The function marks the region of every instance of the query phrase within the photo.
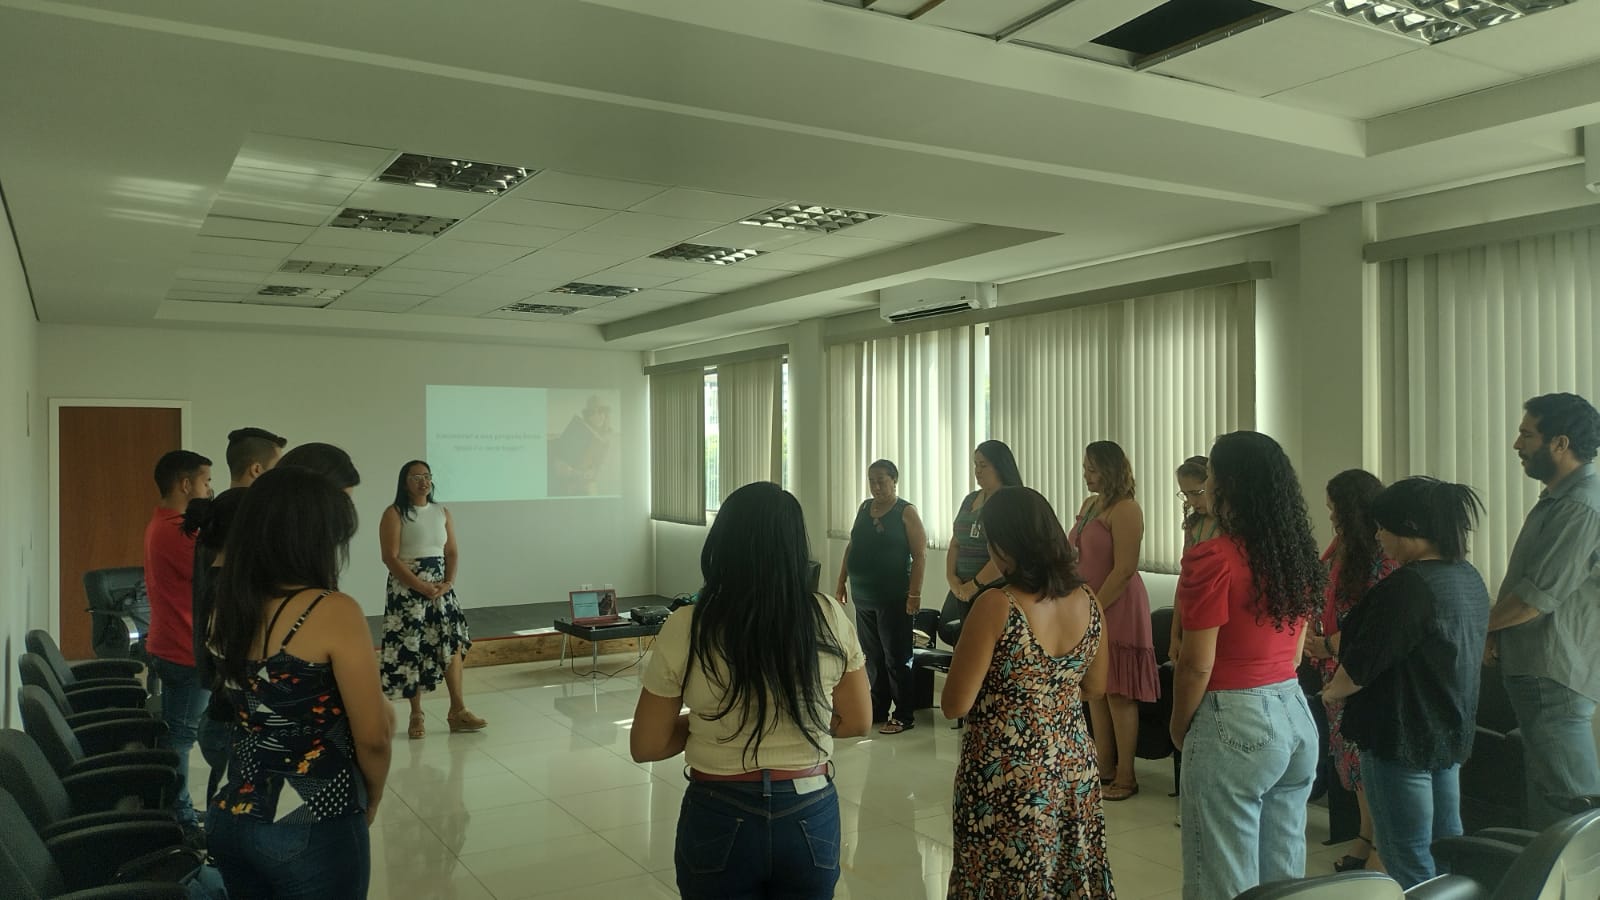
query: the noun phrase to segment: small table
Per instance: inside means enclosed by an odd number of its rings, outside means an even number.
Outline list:
[[[567,656],[567,638],[571,636],[591,642],[591,670],[588,674],[594,674],[598,665],[598,643],[603,640],[612,640],[653,636],[659,634],[662,624],[647,625],[631,622],[607,625],[590,625],[576,624],[568,619],[556,619],[553,623],[554,629],[563,634],[560,662],[564,663]],[[642,658],[644,650],[642,643],[638,649],[638,657]]]

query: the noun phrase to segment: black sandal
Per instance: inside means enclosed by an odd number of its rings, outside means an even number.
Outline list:
[[[1333,863],[1336,872],[1356,871],[1365,869],[1370,857],[1357,857],[1347,854]],[[1357,839],[1367,844],[1369,851],[1376,851],[1375,845],[1368,837],[1358,835]]]
[[[884,735],[898,734],[912,729],[916,726],[914,721],[902,721],[890,716],[885,722],[883,727],[879,729],[878,733]]]

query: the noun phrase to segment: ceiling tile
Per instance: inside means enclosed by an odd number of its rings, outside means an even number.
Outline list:
[[[480,317],[522,322],[533,324],[548,323],[583,324],[582,322],[572,323],[570,316],[558,315],[543,315],[505,311],[492,311]]]
[[[310,246],[345,248],[391,253],[406,254],[421,248],[434,238],[428,236],[372,231],[348,228],[322,227],[305,243]]]
[[[548,201],[617,210],[628,209],[666,190],[665,186],[576,175],[545,170],[514,189],[509,194],[516,198]]]
[[[778,280],[788,276],[784,273],[762,270],[746,272],[739,276],[710,273],[674,282],[666,286],[669,290],[701,291],[724,293],[767,282]]]
[[[438,239],[400,260],[401,267],[422,268],[431,268],[455,271],[480,273],[487,272],[519,258],[529,252],[526,248],[498,244],[446,239]]]
[[[544,227],[483,221],[475,219],[452,226],[448,236],[453,240],[504,245],[523,248],[524,252],[548,246],[570,235],[570,231]]]
[[[296,247],[296,243],[287,242],[202,236],[198,236],[192,240],[191,248],[192,252],[271,258],[281,260],[286,258]]]
[[[582,230],[616,214],[611,210],[566,204],[524,199],[509,195],[498,199],[473,217],[472,222],[486,221],[535,226],[572,231]]]
[[[646,257],[627,262],[613,268],[614,271],[650,276],[658,275],[665,276],[672,280],[691,277],[699,271],[698,264],[679,260]]]
[[[445,301],[483,302],[496,301],[502,304],[513,302],[535,293],[543,292],[566,283],[564,278],[547,276],[528,276],[515,279],[480,277],[441,294],[438,299]]]
[[[165,296],[167,300],[194,302],[217,302],[240,303],[244,301],[244,294],[224,294],[206,291],[196,291],[174,288],[169,290]]]
[[[542,292],[531,295],[519,302],[555,306],[569,306],[587,309],[610,302],[615,298],[546,292]]]
[[[247,272],[266,272],[276,270],[282,261],[273,257],[244,256],[228,254],[191,253],[186,262],[191,267]]]
[[[540,277],[554,277],[559,279],[558,283],[576,280],[616,265],[616,261],[610,257],[564,251],[547,248],[525,256],[493,271],[490,275],[497,278]]]
[[[266,134],[253,133],[247,136],[236,158],[235,165],[240,167],[363,180],[375,177],[398,153],[393,150],[325,141]]]
[[[308,243],[298,248],[290,254],[290,259],[302,260],[313,262],[371,266],[387,266],[401,259],[405,254],[401,252],[326,246]]]
[[[603,256],[611,260],[613,264],[648,256],[676,243],[652,238],[628,237],[580,232],[551,245],[550,249]]]
[[[344,205],[350,207],[462,219],[482,209],[494,199],[492,195],[470,192],[434,189],[386,183],[366,183],[350,194]]]
[[[270,284],[301,287],[338,289],[348,291],[363,285],[368,279],[349,277],[286,272],[268,273],[261,281],[265,284]]]
[[[884,216],[847,228],[844,233],[850,237],[899,242],[913,242],[953,233],[971,227],[966,224],[919,218],[899,216]]]
[[[353,291],[332,302],[328,308],[395,313],[411,311],[421,304],[429,301],[420,295],[389,293],[374,291]]]
[[[221,193],[233,196],[259,199],[263,201],[346,206],[345,200],[356,190],[363,186],[364,182],[350,179],[236,167],[226,176]]]
[[[1444,54],[1437,47],[1423,47],[1411,52],[1272,95],[1270,100],[1306,109],[1364,119],[1415,107],[1514,80],[1520,77],[1488,66]]]
[[[633,212],[624,212],[609,218],[589,228],[586,233],[654,239],[661,242],[663,247],[672,245],[718,228],[722,223],[718,221],[701,221]]]
[[[897,243],[838,234],[821,237],[806,243],[803,248],[804,254],[851,258],[868,255],[901,246]]]
[[[423,315],[463,317],[478,317],[520,300],[527,295],[523,294],[509,299],[478,299],[464,298],[448,299],[443,296],[429,300],[411,311]]]
[[[742,267],[791,272],[811,271],[839,263],[841,257],[783,251],[764,254],[738,264]]]
[[[630,287],[641,289],[654,288],[683,278],[682,272],[665,275],[657,274],[641,274],[614,268],[588,275],[589,283]]]
[[[220,216],[212,214],[203,221],[200,234],[210,236],[301,243],[315,231],[314,227],[303,225]]]
[[[340,208],[336,205],[300,202],[285,200],[251,197],[221,192],[213,202],[210,212],[213,216],[223,216],[313,226],[320,226],[329,221]]]
[[[694,242],[708,245],[768,251],[797,247],[816,239],[817,234],[774,227],[733,224],[699,236]]]
[[[936,5],[916,21],[967,32],[989,36],[997,34],[1017,21],[1050,5],[1046,0],[946,0],[946,2]]]
[[[648,289],[621,299],[617,302],[627,301],[633,304],[646,304],[656,308],[678,305],[703,299],[708,296],[713,296],[712,292],[701,292],[684,290]]]
[[[250,285],[242,282],[212,281],[184,279],[176,279],[170,289],[192,292],[204,292],[225,295],[241,295],[252,289]]]
[[[1600,57],[1595,36],[1600,33],[1600,2],[1576,2],[1441,43],[1434,48],[1445,54],[1525,75],[1541,74],[1595,61]]]
[[[636,212],[721,223],[736,221],[744,217],[778,206],[782,201],[674,187],[631,207]]]
[[[1418,45],[1413,39],[1314,11],[1288,15],[1192,51],[1153,67],[1151,71],[1220,87],[1251,96],[1264,96],[1413,51]]]
[[[263,272],[214,269],[186,266],[178,269],[175,274],[174,279],[213,282],[232,282],[247,285],[261,284],[267,275]]]

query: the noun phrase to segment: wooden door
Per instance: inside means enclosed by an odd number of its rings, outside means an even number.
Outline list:
[[[59,494],[59,643],[68,659],[92,658],[91,623],[83,582],[84,572],[102,568],[143,565],[143,539],[145,528],[159,497],[153,474],[156,462],[167,452],[181,448],[182,431],[181,410],[175,408],[64,406],[59,408],[57,431]]]

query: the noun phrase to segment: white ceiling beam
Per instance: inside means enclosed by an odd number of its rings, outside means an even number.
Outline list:
[[[1600,61],[1542,76],[1538,76],[1369,120],[1367,124],[1369,154],[1373,156],[1464,138],[1480,139],[1497,133],[1520,133],[1579,128],[1600,119]]]

